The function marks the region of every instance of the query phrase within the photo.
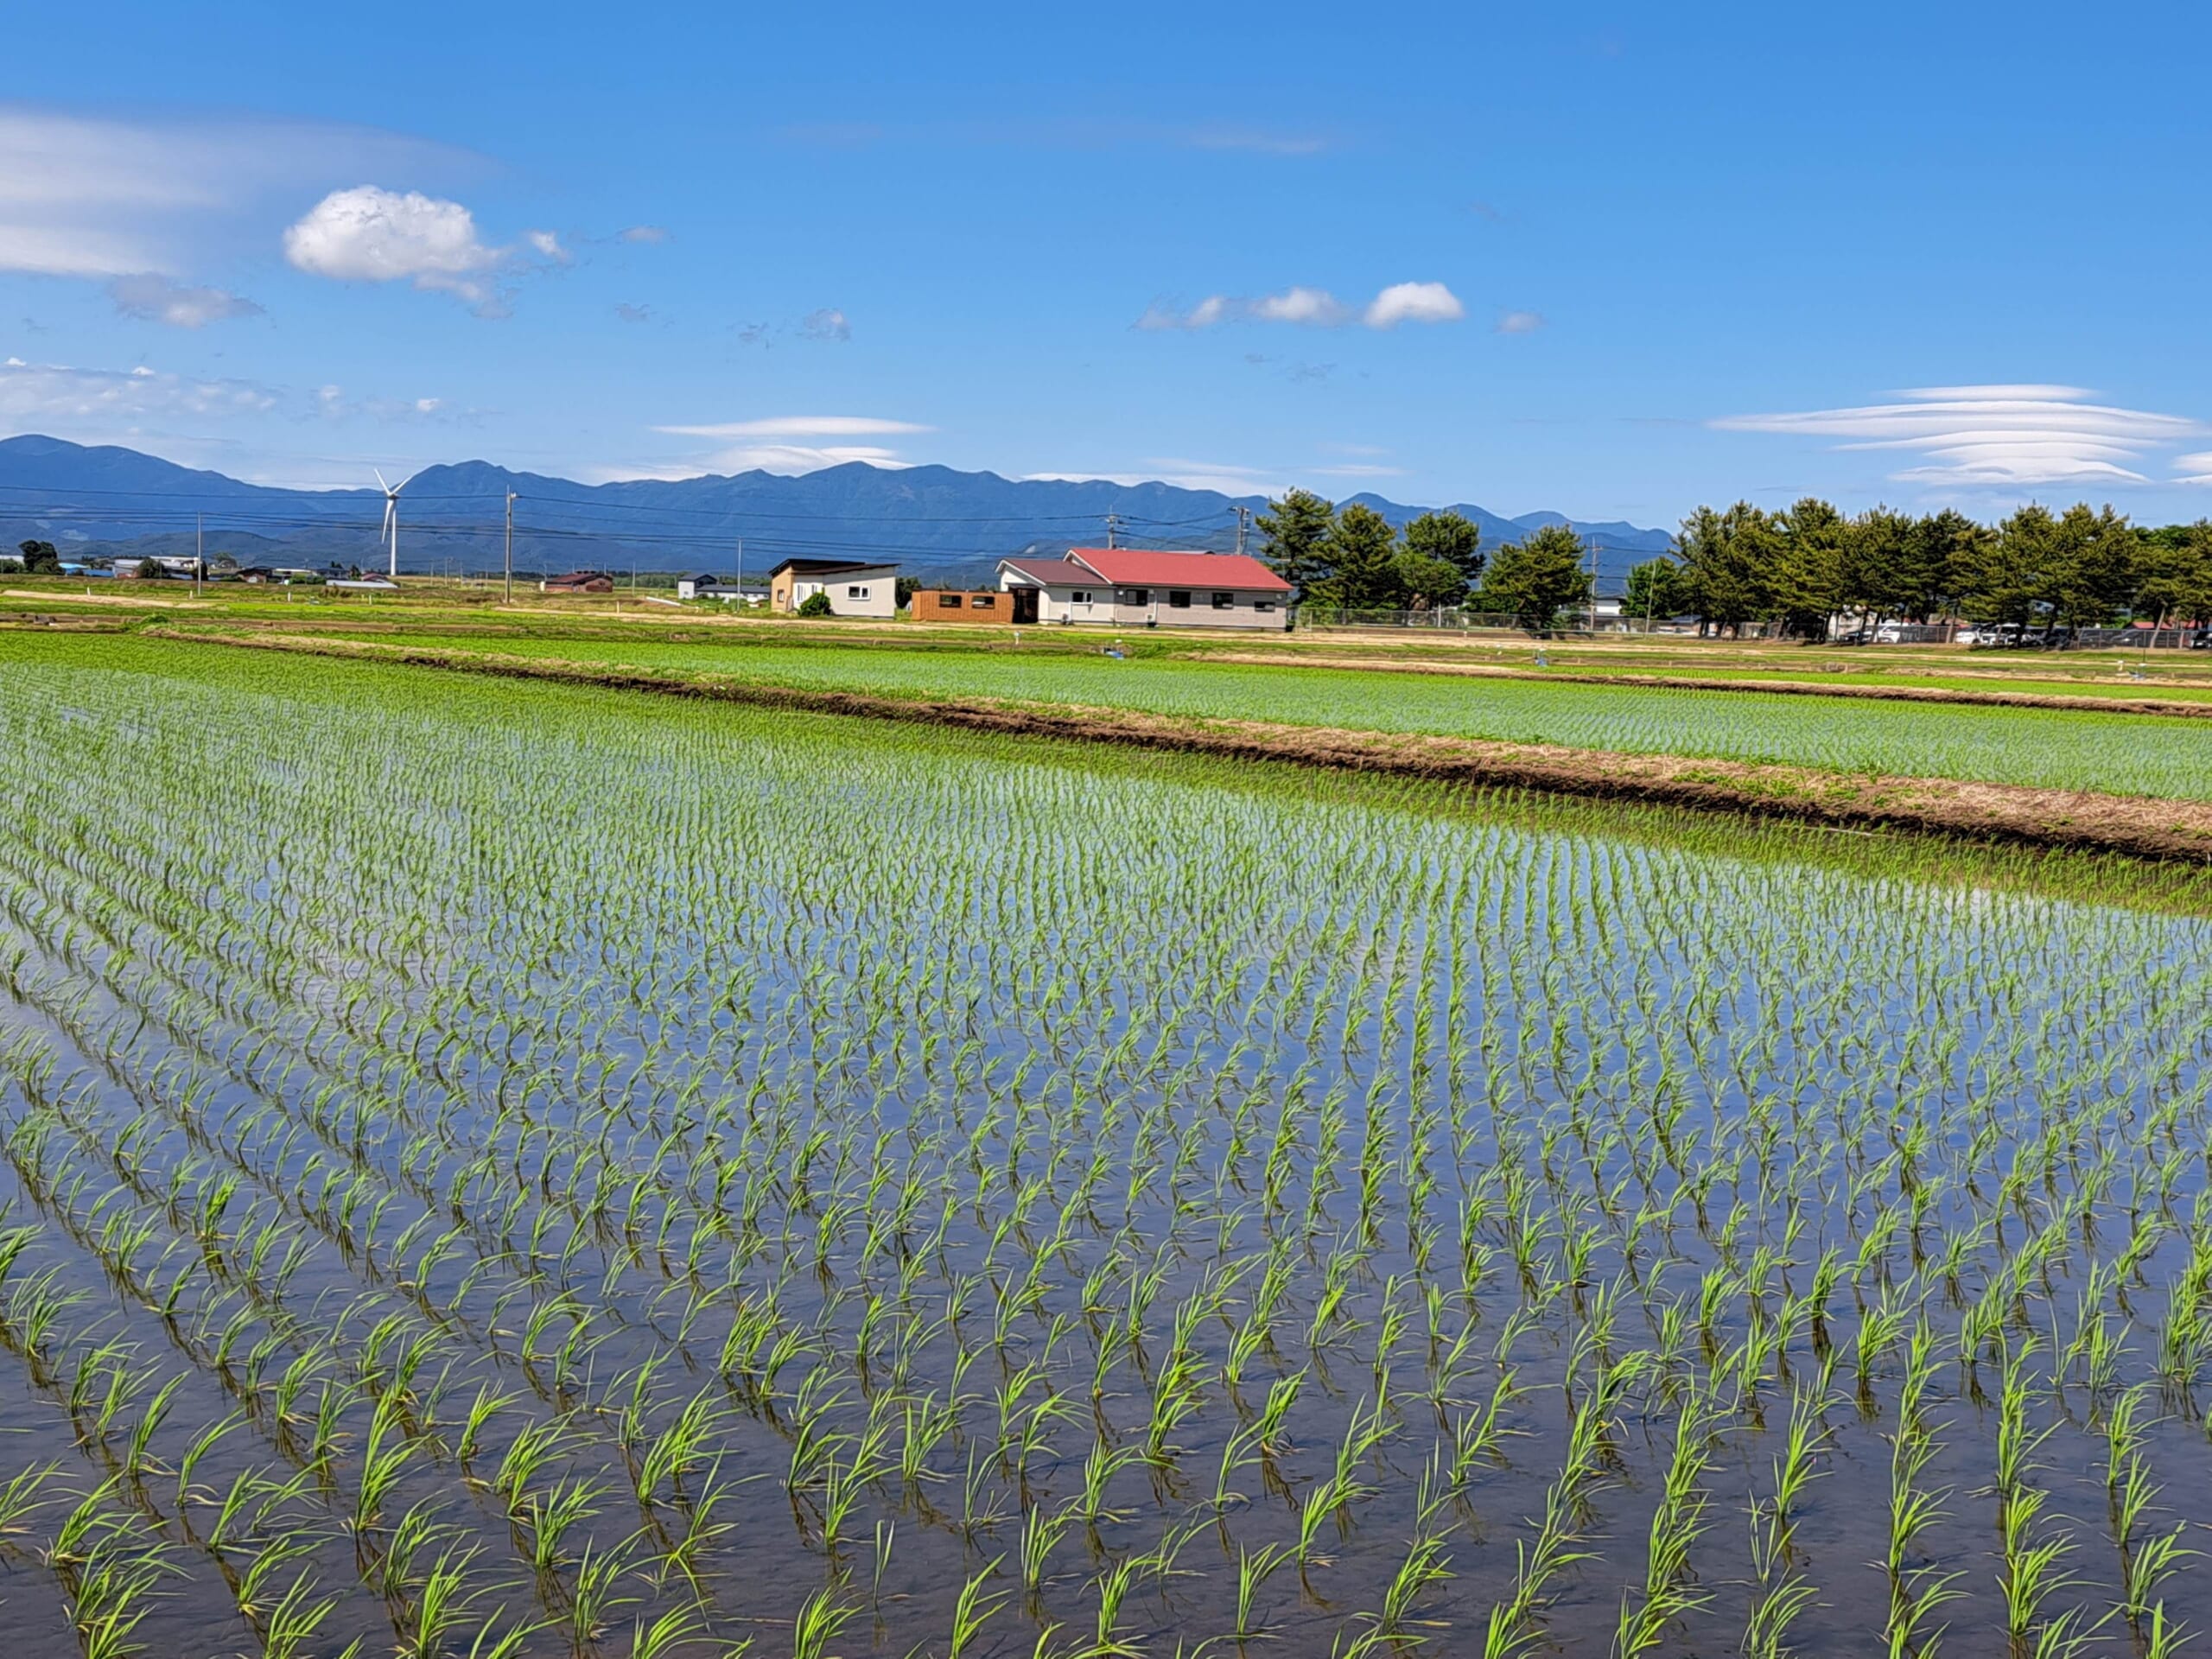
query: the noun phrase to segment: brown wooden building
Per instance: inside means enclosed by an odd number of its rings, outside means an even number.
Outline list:
[[[977,624],[1003,624],[1014,620],[1013,596],[1006,593],[989,590],[955,590],[923,588],[913,592],[909,601],[910,617],[915,621]]]
[[[611,594],[615,587],[612,575],[600,571],[577,570],[546,578],[539,583],[541,592],[550,594]]]

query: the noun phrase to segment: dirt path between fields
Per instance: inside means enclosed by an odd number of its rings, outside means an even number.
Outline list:
[[[915,699],[770,683],[709,673],[675,675],[546,658],[289,635],[243,634],[156,626],[144,635],[190,643],[397,664],[499,677],[583,685],[785,709],[911,721],[982,732],[1078,741],[1414,778],[1489,788],[1519,788],[1585,798],[1662,804],[1853,828],[1896,828],[2030,845],[2113,851],[2150,859],[2212,864],[2212,804],[1946,779],[1830,772],[1810,767],[1579,749],[1562,746],[1408,734],[1370,733],[1248,720],[1169,717],[1116,709],[982,699]]]
[[[1766,693],[1783,695],[2212,718],[2212,702],[2163,697],[2146,693],[2109,696],[2077,694],[1971,690],[1956,688],[1858,684],[1804,680],[1755,681],[1651,673],[1601,673],[1497,664],[1380,661],[1370,658],[1324,656],[1300,657],[1250,652],[1221,652],[1189,660],[1283,667],[1314,667],[1361,671],[1661,689]]]

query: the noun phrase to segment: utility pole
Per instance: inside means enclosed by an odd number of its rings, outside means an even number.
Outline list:
[[[195,512],[194,597],[200,597],[205,572],[204,549],[204,514]]]
[[[503,605],[512,605],[513,533],[513,505],[517,498],[516,493],[510,487],[505,493],[505,530]]]
[[[1251,511],[1249,507],[1239,505],[1234,509],[1237,518],[1236,549],[1236,554],[1241,556],[1245,553],[1247,532],[1251,517]]]
[[[738,604],[741,612],[749,605],[744,593],[744,579],[745,560],[743,539],[741,536],[736,540],[737,565],[735,583],[738,592]]]
[[[1106,516],[1107,547],[1108,550],[1114,550],[1116,545],[1116,535],[1118,529],[1118,514],[1109,512]]]

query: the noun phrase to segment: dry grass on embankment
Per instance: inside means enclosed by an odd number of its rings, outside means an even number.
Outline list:
[[[502,677],[569,683],[804,711],[912,721],[1013,735],[1041,736],[1559,794],[1766,816],[1840,827],[1900,829],[2027,845],[2123,853],[2146,859],[2212,864],[2212,804],[1936,779],[1844,773],[1803,766],[1643,754],[1459,737],[1355,731],[1247,720],[1172,717],[1108,708],[1036,704],[976,698],[929,700],[771,684],[707,673],[660,673],[537,658],[278,634],[232,635],[150,628],[147,634],[193,643],[369,660]]]

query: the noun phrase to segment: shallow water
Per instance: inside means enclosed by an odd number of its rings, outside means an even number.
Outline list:
[[[395,671],[110,643],[10,642],[0,751],[7,1220],[29,1229],[0,1281],[0,1481],[54,1464],[6,1558],[10,1655],[63,1656],[137,1573],[149,1652],[467,1650],[488,1619],[527,1653],[626,1652],[656,1618],[768,1653],[950,1653],[963,1585],[976,1652],[1161,1652],[1237,1632],[1239,1566],[1267,1565],[1242,1627],[1287,1656],[1427,1637],[1454,1649],[1600,1651],[1656,1592],[1644,1651],[1735,1651],[1756,1611],[1805,1586],[1787,1644],[1838,1656],[1877,1649],[1901,1605],[1950,1653],[2008,1653],[2004,1577],[2054,1541],[2063,1583],[2021,1615],[2026,1638],[2070,1615],[2127,1640],[2108,1464],[2158,1490],[2123,1535],[2129,1561],[2177,1524],[2212,1522],[2194,1380],[2202,1355],[2207,921],[1529,823],[1389,787],[1249,781],[1237,770]],[[1914,1481],[1940,1513],[1883,1569],[1912,1328],[1924,1319]],[[1755,1552],[1795,1421],[1808,1477],[1771,1552]],[[2201,1627],[2212,1590],[2183,1571],[2141,1595]],[[552,1453],[503,1491],[502,1462],[554,1423]],[[320,1622],[289,1646],[269,1630],[287,1592]],[[1654,1576],[1654,1511],[1688,1547]],[[580,1491],[579,1517],[543,1549],[543,1516]],[[1272,1433],[1255,1432],[1271,1389],[1300,1379]],[[442,1635],[421,1628],[442,1586],[461,1608]],[[792,1628],[810,1604],[835,1630],[810,1646]]]

